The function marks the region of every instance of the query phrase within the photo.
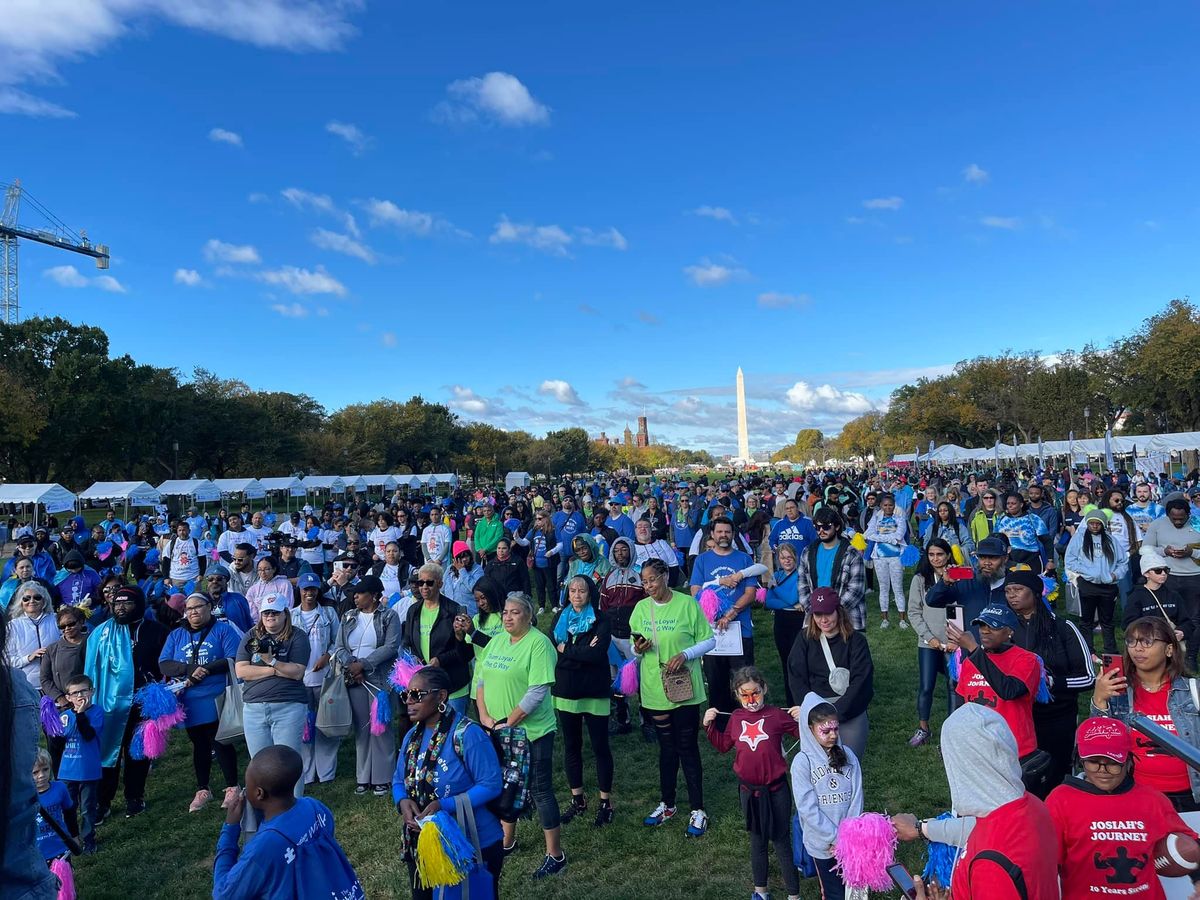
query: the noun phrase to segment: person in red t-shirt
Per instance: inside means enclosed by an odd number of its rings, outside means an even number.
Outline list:
[[[1060,837],[1059,868],[1063,900],[1087,900],[1135,896],[1142,900],[1164,900],[1165,895],[1156,873],[1153,858],[1155,844],[1169,833],[1180,833],[1196,839],[1196,833],[1183,822],[1163,793],[1133,780],[1134,740],[1127,725],[1115,718],[1095,717],[1085,720],[1076,731],[1076,747],[1083,767],[1083,777],[1071,777],[1049,794],[1046,804]]]
[[[1011,642],[1016,625],[1015,615],[1007,605],[992,604],[984,608],[970,624],[979,626],[980,641],[976,641],[971,632],[961,630],[952,623],[947,624],[947,639],[958,646],[964,654],[956,690],[965,700],[995,709],[1009,725],[1016,739],[1019,757],[1023,759],[1038,748],[1032,713],[1033,702],[1038,691],[1042,670],[1041,664],[1036,654],[1015,646]]]
[[[731,689],[742,708],[723,714],[713,707],[705,711],[703,721],[709,740],[720,753],[735,750],[734,771],[739,781],[739,794],[750,838],[753,897],[767,898],[768,863],[767,844],[774,843],[789,900],[799,898],[799,881],[790,839],[791,797],[787,777],[789,769],[782,748],[784,734],[796,739],[799,734],[796,706],[787,711],[766,704],[767,684],[762,672],[754,666],[745,666],[735,672],[731,680]],[[717,715],[729,715],[729,723],[723,731],[715,726]]]

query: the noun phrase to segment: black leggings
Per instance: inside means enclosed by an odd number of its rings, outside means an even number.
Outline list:
[[[148,759],[137,760],[130,757],[129,748],[135,730],[141,719],[136,709],[131,709],[127,720],[120,751],[114,766],[102,768],[101,780],[98,805],[101,810],[109,809],[116,795],[122,767],[124,767],[124,796],[127,801],[144,801],[145,787],[152,762]]]
[[[702,766],[698,743],[700,705],[685,705],[669,710],[645,710],[658,732],[661,801],[671,808],[676,805],[678,769],[682,766],[688,794],[689,805],[693,810],[704,809]]]
[[[783,611],[775,611],[774,618],[774,639],[781,662],[781,671],[786,674],[788,670],[788,659],[796,638],[803,630],[805,614],[800,611]],[[797,705],[797,701],[793,696],[790,679],[783,677],[788,708]]]
[[[583,788],[583,727],[586,726],[596,765],[598,785],[598,790],[603,793],[611,792],[613,784],[614,762],[608,736],[608,717],[582,713],[576,713],[559,710],[560,727],[563,737],[565,766],[568,785],[573,791]]]
[[[212,758],[214,752],[224,778],[226,788],[238,786],[238,772],[236,750],[232,745],[217,742],[215,738],[218,728],[218,721],[187,727],[186,732],[192,744],[192,759],[198,789],[209,789]]]
[[[1077,581],[1081,612],[1081,629],[1085,640],[1090,647],[1094,647],[1093,627],[1098,616],[1102,634],[1103,652],[1116,654],[1117,650],[1115,635],[1114,616],[1117,598],[1119,590],[1116,584],[1097,584],[1081,578]]]
[[[501,840],[481,849],[484,864],[492,874],[494,891],[493,900],[499,900],[500,896],[499,888],[504,858],[504,854],[502,849],[503,841]],[[406,860],[409,872],[409,881],[412,886],[412,900],[433,900],[433,889],[420,888],[417,884],[415,863],[411,860]],[[483,897],[477,898],[472,894],[472,900],[487,900]]]
[[[545,609],[552,609],[558,602],[558,588],[557,563],[541,569],[535,565],[533,569],[533,583],[535,592],[534,599],[538,608]]]
[[[794,860],[790,831],[786,828],[782,837],[775,840],[749,829],[752,884],[757,887],[767,887],[769,874],[768,845],[773,844],[787,894],[792,897],[799,894],[799,876]],[[790,785],[786,783],[769,795],[773,814],[777,821],[790,822],[792,817],[792,799]],[[744,793],[746,788],[739,788]]]
[[[1065,694],[1063,699],[1070,698],[1070,702],[1050,709],[1042,704],[1034,704],[1033,719],[1038,748],[1048,753],[1052,759],[1052,766],[1045,790],[1047,794],[1070,774],[1074,748],[1075,731],[1077,726],[1076,701],[1077,693]]]

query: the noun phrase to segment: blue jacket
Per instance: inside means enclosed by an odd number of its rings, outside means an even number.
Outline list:
[[[993,603],[1007,606],[1002,577],[994,588],[978,575],[973,579],[953,582],[941,581],[930,587],[925,597],[925,605],[936,608],[944,608],[951,605],[963,606],[964,612],[964,623],[978,641],[978,628],[972,624],[975,617],[987,606]]]
[[[47,551],[39,551],[32,557],[34,568],[34,576],[42,579],[50,584],[54,583],[57,571],[57,567],[52,556]],[[12,576],[17,557],[13,556],[5,564],[3,570],[0,574],[0,580],[6,580]]]
[[[7,897],[9,892],[23,900],[54,900],[58,893],[57,879],[50,873],[39,851],[37,841],[37,793],[30,775],[38,748],[40,730],[37,692],[20,673],[11,673],[10,680],[13,708],[13,733],[5,737],[11,740],[11,759],[0,760],[0,764],[11,766],[12,788],[7,809],[0,811],[8,817],[8,838],[0,849],[0,883]]]
[[[781,581],[767,588],[764,606],[768,609],[776,611],[783,611],[788,610],[800,612],[796,607],[798,600],[798,570],[794,570]],[[776,570],[776,577],[782,574],[782,570]]]

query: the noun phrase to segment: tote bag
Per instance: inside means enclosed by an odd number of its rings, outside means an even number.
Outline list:
[[[322,686],[316,714],[315,727],[328,738],[342,738],[352,730],[353,715],[347,686],[340,666],[335,668],[328,674]]]
[[[218,716],[218,727],[215,738],[219,743],[228,744],[244,738],[242,687],[235,675],[235,660],[228,659],[227,683],[222,694],[215,699]]]

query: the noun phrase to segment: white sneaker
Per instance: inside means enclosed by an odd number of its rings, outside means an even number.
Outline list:
[[[907,630],[911,627],[909,623],[906,619],[899,619],[899,628],[903,630]]]
[[[690,815],[689,822],[686,832],[687,837],[699,837],[704,835],[707,830],[708,821],[706,813],[702,810],[693,810]]]
[[[196,812],[200,810],[210,802],[213,798],[211,791],[207,789],[202,789],[197,791],[193,800],[189,806],[189,812]]]
[[[888,619],[883,619],[880,624],[880,629],[890,629],[890,623]]]

